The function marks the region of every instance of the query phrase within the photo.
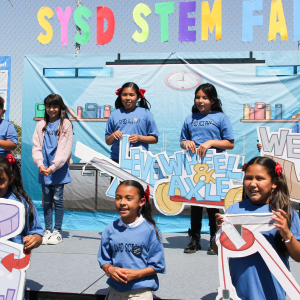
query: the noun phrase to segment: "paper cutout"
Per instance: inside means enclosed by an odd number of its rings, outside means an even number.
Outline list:
[[[188,27],[191,26],[195,26],[195,18],[190,18],[188,17],[188,13],[197,11],[196,10],[196,2],[192,1],[194,2],[180,2],[179,5],[179,36],[178,40],[184,42],[192,42],[196,41],[196,31],[190,31]]]
[[[156,14],[160,14],[161,22],[161,42],[168,42],[169,40],[169,27],[168,18],[169,14],[173,14],[174,12],[174,2],[165,2],[163,3],[155,3],[155,12]]]
[[[140,33],[136,30],[132,36],[133,39],[137,42],[141,43],[146,41],[149,35],[149,26],[146,20],[142,18],[141,14],[142,12],[146,18],[150,13],[151,15],[151,9],[146,4],[140,3],[136,5],[133,11],[133,18],[136,24],[141,28],[142,32]]]
[[[65,13],[63,13],[63,11],[61,7],[57,8],[55,8],[55,9],[61,25],[61,45],[67,45],[68,39],[68,25],[69,21],[72,11],[73,8],[71,7],[66,7]]]
[[[19,300],[23,300],[26,279],[25,276],[25,271],[29,268],[30,254],[25,255],[23,252],[23,245],[8,241],[11,238],[18,235],[22,232],[25,225],[25,207],[21,202],[4,199],[0,199],[0,261],[1,259],[0,268],[1,279],[0,292],[0,299]]]
[[[84,19],[88,19],[92,15],[91,11],[87,8],[83,6],[81,6],[77,8],[74,13],[74,18],[75,24],[85,33],[82,35],[78,33],[77,33],[74,38],[77,43],[81,45],[84,44],[88,43],[88,42],[90,38],[90,30],[89,26],[82,18],[82,16],[86,18]]]
[[[287,30],[284,13],[282,4],[281,0],[272,0],[271,4],[270,15],[269,32],[268,39],[269,41],[274,40],[276,40],[276,34],[280,32],[281,38],[281,40],[288,40],[288,35]],[[277,18],[278,16],[278,20],[277,22]]]
[[[292,133],[291,129],[284,129],[280,128],[278,132],[270,132],[270,127],[259,127],[257,128],[259,143],[262,143],[261,155],[270,157],[281,164],[287,179],[287,184],[289,188],[290,194],[290,199],[296,202],[300,202],[300,143],[300,133]]]
[[[120,145],[119,164],[79,142],[76,143],[75,156],[76,156],[115,178],[106,192],[106,196],[115,197],[115,192],[119,182],[128,179],[138,180],[145,188],[147,184],[150,186],[150,194],[154,201],[155,206],[162,214],[169,215],[177,215],[182,211],[185,205],[192,205],[208,207],[222,208],[227,207],[234,203],[242,200],[242,180],[244,172],[237,168],[240,159],[240,155],[230,155],[227,153],[216,153],[215,150],[208,150],[206,156],[200,160],[198,156],[185,151],[175,152],[173,157],[167,157],[165,152],[154,155],[149,151],[145,151],[140,147],[129,148],[128,135],[123,135]]]
[[[243,1],[242,25],[242,41],[253,41],[253,26],[256,26],[263,25],[263,16],[253,16],[253,11],[258,11],[263,9],[263,1],[261,0],[254,0],[252,1]]]
[[[209,3],[208,1],[202,2],[202,35],[201,39],[204,40],[208,40],[208,28],[212,34],[215,26],[216,28],[215,40],[221,40],[222,34],[222,1],[220,0],[216,0],[213,5],[212,11],[210,13]]]
[[[115,28],[115,20],[113,12],[110,8],[102,6],[98,7],[97,8],[97,45],[101,45],[108,44],[112,39],[114,34]],[[107,22],[107,28],[105,32],[104,31],[104,18]]]
[[[270,271],[278,281],[289,296],[293,300],[299,299],[300,295],[300,287],[284,264],[275,250],[260,232],[262,232],[278,229],[274,226],[275,221],[271,218],[274,214],[270,213],[266,214],[260,213],[258,214],[246,214],[224,215],[224,222],[221,227],[216,236],[216,243],[218,247],[218,262],[220,286],[218,289],[218,293],[216,300],[224,298],[224,294],[226,294],[226,299],[241,300],[237,295],[235,288],[232,284],[228,260],[230,257],[235,258],[248,256],[258,252],[265,262]],[[242,237],[234,227],[235,224],[241,226]],[[242,239],[245,243],[239,243]]]
[[[299,41],[300,39],[300,0],[293,0],[293,18],[294,36],[294,41]]]
[[[46,31],[46,35],[45,35],[41,32],[37,39],[40,43],[44,44],[48,44],[52,40],[53,34],[53,30],[51,25],[45,18],[46,15],[50,20],[53,17],[54,13],[51,8],[47,7],[43,7],[39,9],[37,16],[38,22],[42,28]]]

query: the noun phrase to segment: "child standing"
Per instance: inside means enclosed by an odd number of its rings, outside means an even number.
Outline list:
[[[288,260],[290,255],[295,261],[300,262],[300,220],[298,215],[291,205],[287,183],[281,165],[270,158],[266,157],[254,157],[249,163],[244,165],[245,173],[243,187],[243,200],[230,206],[225,212],[229,214],[266,213],[272,212],[275,216],[272,218],[278,222],[274,224],[278,229],[262,233],[276,251],[287,268],[289,268]],[[236,258],[230,258],[229,263],[232,282],[236,289],[238,297],[246,300],[267,299],[271,299],[282,300],[286,299],[285,292],[277,280],[272,274],[266,265],[259,253],[254,254],[246,257]],[[222,215],[216,214],[218,229],[222,226],[223,220]],[[217,251],[216,243],[214,242],[215,251]]]
[[[10,239],[13,242],[20,244],[24,244],[24,249],[29,251],[35,248],[39,247],[42,241],[43,231],[37,212],[30,198],[26,193],[23,188],[23,184],[19,168],[12,154],[7,154],[7,157],[0,156],[0,198],[3,198],[21,202],[25,207],[26,216],[25,221],[25,225],[23,230],[21,234]]]
[[[38,248],[42,242],[43,230],[42,226],[39,219],[38,214],[30,198],[24,190],[21,176],[19,167],[16,162],[12,154],[7,154],[6,157],[0,156],[0,198],[8,199],[14,201],[18,201],[22,203],[25,207],[25,225],[23,231],[18,235],[11,238],[10,241],[20,244],[24,244],[24,251],[29,252],[35,248]],[[25,287],[24,295],[23,299],[26,300],[26,289]]]
[[[149,201],[149,186],[145,191],[140,183],[133,180],[126,180],[119,185],[116,191],[116,195],[115,202],[117,211],[121,217],[107,226],[103,232],[98,257],[99,264],[109,278],[107,282],[110,288],[105,300],[130,299],[153,299],[152,292],[157,290],[159,286],[158,279],[156,273],[165,273],[165,260],[162,240],[154,221],[152,217],[152,210]]]
[[[0,156],[4,156],[4,158],[7,154],[11,154],[11,151],[15,150],[17,146],[18,142],[18,135],[14,125],[7,121],[3,119],[2,118],[5,113],[4,104],[5,100],[1,97],[0,98]]]
[[[200,85],[196,90],[195,95],[194,104],[192,108],[192,114],[187,117],[182,128],[180,140],[180,145],[182,149],[191,150],[194,154],[196,150],[200,157],[203,157],[208,149],[216,149],[217,152],[221,152],[227,149],[233,149],[234,145],[234,137],[232,127],[228,117],[223,113],[220,100],[218,97],[215,87],[209,83]],[[184,253],[194,253],[198,250],[201,250],[200,240],[201,232],[203,207],[195,206],[191,206],[191,227],[188,231],[190,242],[184,250]],[[206,208],[208,213],[210,232],[210,242],[207,253],[211,255],[215,254],[212,247],[212,239],[216,232],[215,214],[219,212],[219,210],[214,208]]]
[[[158,141],[159,132],[153,117],[149,109],[148,102],[145,98],[144,93],[147,92],[143,89],[140,89],[135,83],[131,82],[125,84],[115,92],[118,96],[115,102],[115,106],[116,110],[110,116],[107,123],[105,136],[107,145],[112,145],[110,158],[119,164],[119,147],[123,134],[130,134],[129,140],[130,142],[130,147],[137,147],[141,146],[144,150],[148,150],[148,144],[156,144]]]
[[[71,182],[69,166],[72,162],[71,154],[73,139],[73,129],[66,112],[66,107],[60,95],[55,94],[51,94],[44,99],[45,111],[45,118],[37,124],[33,137],[33,145],[32,154],[34,162],[39,167],[39,183],[42,184],[42,190],[44,202],[44,206],[45,230],[43,240],[43,244],[57,244],[62,242],[61,229],[63,220],[64,210],[63,193],[64,185]],[[54,229],[52,232],[52,206],[54,202],[55,208],[55,222]]]

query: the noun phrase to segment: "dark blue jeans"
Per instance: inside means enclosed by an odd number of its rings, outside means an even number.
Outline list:
[[[52,207],[54,202],[55,208],[55,224],[54,229],[60,231],[62,226],[64,212],[64,208],[63,195],[64,184],[56,184],[52,185],[42,185],[42,190],[44,202],[44,214],[45,226],[46,230],[52,230],[53,223],[52,220],[53,211]]]

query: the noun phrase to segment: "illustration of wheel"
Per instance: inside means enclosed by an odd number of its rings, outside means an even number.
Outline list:
[[[180,202],[172,201],[168,195],[168,191],[169,189],[170,183],[162,183],[157,187],[156,192],[156,200],[158,205],[165,213],[170,214],[175,214],[180,211],[181,208],[183,204],[184,203]],[[176,189],[175,194],[176,196],[180,196],[180,192]]]
[[[226,195],[224,200],[224,204],[225,210],[230,206],[235,203],[238,202],[242,201],[242,199],[243,187],[237,187],[239,188],[234,188],[229,190]]]
[[[182,202],[172,201],[168,195],[168,194],[170,183],[167,183],[163,189],[162,192],[163,199],[165,206],[169,209],[169,213],[175,214],[180,211],[181,208],[183,204]],[[180,193],[178,189],[177,190],[176,188],[175,193],[176,196],[180,196]]]

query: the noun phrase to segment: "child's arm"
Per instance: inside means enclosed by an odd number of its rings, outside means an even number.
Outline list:
[[[222,227],[222,223],[224,222],[223,216],[219,213],[218,213],[216,214],[215,214],[217,226],[217,231]],[[216,254],[218,254],[218,247],[216,243],[215,238],[213,241],[213,249]]]
[[[13,124],[11,123],[6,123],[7,125],[5,137],[4,138],[6,139],[0,139],[0,148],[1,148],[7,151],[11,151],[16,149],[17,148],[18,140],[18,135],[16,130]]]
[[[126,274],[125,269],[116,267],[113,266],[108,264],[104,264],[102,267],[103,271],[107,273],[106,274],[114,280],[118,282],[128,283],[127,282],[127,278]]]
[[[286,216],[286,212],[281,209],[278,209],[280,213],[273,211],[272,211],[276,216],[277,217],[272,217],[274,220],[278,222],[278,224],[273,224],[280,230],[280,234],[285,241],[291,240],[289,242],[285,243],[288,253],[295,261],[300,262],[300,243],[296,238],[292,238],[292,234],[288,226]]]
[[[232,149],[234,148],[234,140],[229,140],[223,139],[225,140],[209,140],[200,145],[197,150],[198,154],[202,157],[205,155],[206,151],[212,147],[218,148],[223,150]]]
[[[17,145],[13,142],[9,140],[1,140],[0,138],[0,148],[1,148],[7,151],[11,151],[16,149],[17,147]]]
[[[132,143],[142,142],[143,143],[150,144],[154,144],[158,143],[158,137],[156,136],[148,135],[150,136],[145,136],[134,134],[132,135],[130,135],[128,140]]]
[[[196,145],[194,141],[187,140],[183,140],[182,142],[181,140],[180,146],[182,149],[191,150],[193,154],[194,152],[195,154],[196,148],[197,150]]]
[[[28,235],[23,238],[24,248],[26,250],[31,250],[35,248],[37,248],[41,245],[42,241],[42,237],[41,236],[37,234],[32,234],[34,235]]]
[[[116,140],[122,139],[123,136],[120,130],[118,130],[114,132],[110,135],[106,137],[106,144],[108,145],[112,145],[115,139]]]
[[[143,277],[155,275],[157,273],[152,267],[148,267],[143,269],[138,270],[128,269],[122,269],[125,271],[126,277],[126,282],[129,282],[136,279],[139,279]]]
[[[44,164],[42,150],[42,144],[44,144],[40,140],[38,132],[42,132],[43,125],[45,124],[44,121],[42,121],[38,123],[35,129],[32,139],[33,144],[32,151],[32,157],[35,164],[39,169],[41,171],[40,167],[42,166],[45,168],[43,165]]]

